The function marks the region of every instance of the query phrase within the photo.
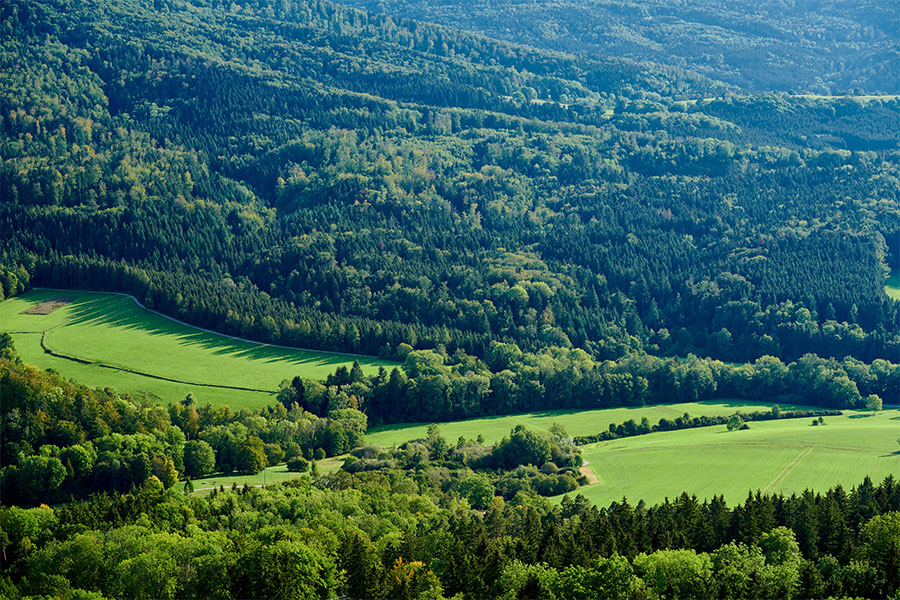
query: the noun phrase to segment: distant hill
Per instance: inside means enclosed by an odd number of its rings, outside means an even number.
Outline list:
[[[800,2],[761,1],[756,2],[705,0],[643,0],[636,2],[609,0],[344,0],[344,4],[485,33],[490,36],[546,48],[600,57],[624,57],[692,70],[750,91],[805,91],[827,94],[900,92],[900,51],[900,12],[891,0]]]

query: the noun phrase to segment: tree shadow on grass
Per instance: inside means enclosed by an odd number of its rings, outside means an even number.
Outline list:
[[[870,418],[874,416],[875,415],[871,413],[868,413],[864,414],[857,414],[851,415],[847,418],[851,419],[855,419]]]
[[[243,359],[268,363],[285,363],[310,367],[335,367],[358,359],[363,366],[396,365],[390,361],[380,360],[373,357],[333,354],[322,351],[274,347],[253,341],[232,339],[218,334],[201,331],[142,309],[130,297],[98,294],[83,294],[67,306],[69,315],[68,326],[114,328],[137,331],[151,335],[168,337],[183,346],[196,346],[216,355],[228,355]]]

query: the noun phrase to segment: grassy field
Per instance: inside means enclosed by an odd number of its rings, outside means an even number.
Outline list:
[[[592,410],[558,410],[472,419],[438,424],[442,436],[453,443],[461,436],[475,439],[480,433],[489,444],[509,434],[513,427],[520,424],[535,430],[548,430],[553,423],[563,425],[571,436],[596,434],[607,429],[610,423],[620,424],[629,419],[639,422],[645,415],[654,425],[662,418],[673,419],[687,412],[693,416],[728,416],[739,410],[746,413],[757,410],[768,411],[772,404],[726,399],[701,402]],[[426,437],[427,423],[382,426],[370,429],[366,436],[366,443],[385,447],[400,444],[411,439]],[[781,404],[782,409],[798,408],[791,405]]]
[[[227,404],[235,409],[259,407],[271,403],[280,381],[298,375],[313,378],[323,378],[337,367],[359,360],[364,372],[375,373],[380,365],[390,366],[394,363],[367,357],[274,347],[202,331],[143,309],[129,297],[111,294],[70,291],[36,290],[0,303],[0,330],[12,333],[19,353],[25,362],[43,368],[50,368],[85,385],[111,387],[122,392],[145,392],[165,403],[178,401],[191,392],[200,403]],[[50,299],[66,297],[70,302],[46,315],[22,313]],[[42,334],[47,348],[57,353],[90,361],[86,364],[46,354],[41,347]],[[149,375],[179,380],[175,382],[156,378]],[[146,375],[129,372],[123,369],[138,371]],[[221,386],[248,388],[240,390]]]
[[[584,457],[600,482],[583,488],[578,491],[601,507],[626,496],[632,504],[643,498],[648,503],[660,502],[666,497],[672,498],[684,491],[702,498],[722,494],[730,504],[746,499],[748,491],[762,490],[777,493],[793,494],[808,489],[823,491],[837,483],[849,487],[857,484],[867,475],[877,482],[887,475],[900,476],[900,447],[896,441],[900,432],[900,410],[888,410],[871,417],[868,413],[849,413],[839,417],[826,417],[826,426],[812,427],[810,418],[750,423],[750,430],[728,432],[724,426],[658,433],[600,443],[583,449]]]
[[[885,290],[888,296],[896,300],[900,300],[900,271],[893,271],[885,284]]]
[[[214,475],[209,477],[193,480],[192,484],[196,494],[204,494],[215,488],[222,486],[229,490],[235,483],[239,488],[245,485],[258,486],[263,484],[270,485],[297,478],[308,474],[287,471],[286,463],[265,469],[265,475],[261,472],[254,475]],[[320,475],[325,475],[340,469],[347,454],[317,461],[317,467]],[[178,489],[183,488],[183,483],[178,483]]]

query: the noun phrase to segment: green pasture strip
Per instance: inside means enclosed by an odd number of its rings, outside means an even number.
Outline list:
[[[40,345],[40,332],[29,334],[12,334],[16,349],[24,363],[46,369],[51,369],[65,377],[92,388],[113,388],[116,392],[139,395],[147,394],[162,404],[167,404],[182,400],[189,392],[199,404],[226,405],[237,411],[243,408],[253,409],[267,406],[274,401],[275,395],[270,393],[262,393],[175,383],[146,377],[123,371],[107,369],[95,364],[87,365],[56,357],[44,353]]]
[[[555,423],[563,425],[570,436],[591,435],[607,430],[611,422],[618,425],[630,419],[640,422],[646,416],[653,426],[662,418],[674,419],[688,412],[692,417],[705,416],[729,416],[739,410],[743,412],[768,411],[773,404],[733,399],[719,399],[702,402],[654,405],[639,407],[625,407],[589,410],[551,410],[520,414],[478,418],[437,424],[443,437],[452,442],[462,436],[468,439],[475,439],[480,433],[488,443],[498,441],[519,424],[535,430],[547,430]],[[366,443],[386,447],[401,444],[407,440],[426,437],[427,423],[389,425],[371,428],[366,435]],[[780,404],[781,409],[805,409],[814,410],[817,408]]]
[[[871,416],[867,413],[851,413],[838,417],[825,417],[825,426],[811,426],[812,419],[792,419],[752,422],[749,430],[728,432],[725,425],[650,434],[605,442],[583,447],[583,455],[599,479],[599,483],[578,490],[597,505],[605,506],[626,496],[633,505],[642,499],[650,504],[673,498],[684,491],[705,498],[722,494],[730,504],[744,500],[748,492],[759,490],[789,494],[800,493],[807,489],[821,491],[838,484],[849,487],[857,484],[867,475],[877,482],[889,474],[900,477],[900,452],[896,442],[900,429],[900,411],[890,410]]]
[[[0,303],[0,330],[14,332],[33,332],[37,338],[22,338],[28,333],[16,333],[18,350],[26,362],[42,368],[52,368],[61,374],[91,386],[113,387],[126,392],[146,391],[166,402],[178,401],[191,391],[200,402],[227,403],[235,408],[264,406],[272,401],[272,393],[282,380],[298,375],[321,380],[341,365],[349,366],[357,359],[365,372],[373,375],[380,366],[391,367],[397,364],[370,357],[275,347],[203,331],[143,309],[128,296],[78,291],[34,290],[23,295]],[[22,311],[41,302],[63,296],[73,301],[48,315],[25,315]],[[40,349],[40,332],[44,332],[44,345],[53,352],[93,363],[88,365],[47,354]],[[119,367],[121,372],[100,365]],[[229,389],[225,386],[248,389]]]

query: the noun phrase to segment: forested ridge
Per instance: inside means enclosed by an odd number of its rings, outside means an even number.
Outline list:
[[[895,6],[886,1],[853,2],[830,0],[813,4],[762,0],[751,5],[743,2],[688,1],[555,0],[521,1],[517,0],[433,1],[387,0],[344,0],[344,4],[466,29],[538,47],[582,53],[591,56],[617,56],[689,69],[749,90],[797,91],[824,94],[865,93],[893,93],[900,91],[896,77],[898,17]]]
[[[810,350],[839,357],[892,358],[898,349],[898,308],[883,295],[884,270],[897,261],[897,100],[829,100],[783,96],[717,96],[727,88],[698,76],[530,49],[430,25],[362,13],[327,3],[238,4],[82,2],[65,11],[51,2],[9,2],[2,7],[4,34],[0,194],[6,294],[30,283],[132,292],[162,311],[223,332],[294,345],[396,355],[400,344],[484,356],[492,339],[532,352],[548,347],[581,347],[600,360],[638,351],[749,360],[771,353],[792,361]]]

